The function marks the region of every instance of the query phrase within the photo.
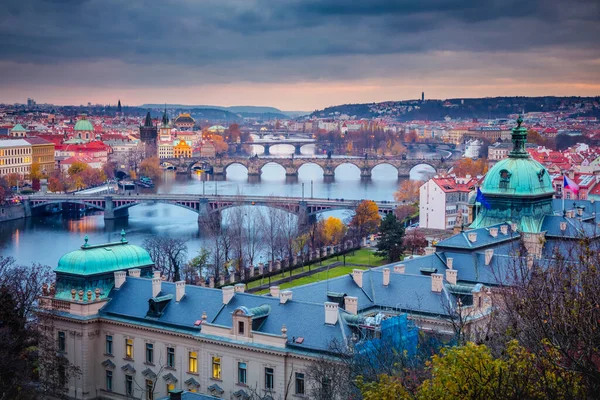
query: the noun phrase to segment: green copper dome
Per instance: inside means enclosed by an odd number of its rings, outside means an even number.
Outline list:
[[[544,166],[538,162],[530,158],[508,158],[498,162],[489,170],[484,179],[481,190],[484,195],[492,194],[497,195],[524,196],[553,195],[554,191],[550,177]]]
[[[93,131],[94,127],[93,126],[89,120],[87,120],[85,116],[82,116],[77,122],[75,125],[74,130],[77,131]]]
[[[26,132],[26,129],[20,124],[16,124],[11,130],[11,132]]]
[[[154,264],[148,252],[141,247],[129,244],[124,238],[124,233],[120,242],[104,244],[93,246],[87,243],[87,235],[85,244],[80,249],[68,253],[61,257],[55,270],[56,273],[70,274],[74,275],[85,276],[110,273],[117,271],[144,267]]]

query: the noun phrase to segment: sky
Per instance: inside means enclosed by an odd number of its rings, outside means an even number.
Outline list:
[[[569,95],[600,96],[600,0],[363,0],[2,0],[0,19],[0,103],[24,103],[29,96],[39,103],[70,104],[115,104],[119,98],[125,106],[152,103],[273,106],[285,110],[310,111],[332,105],[421,98],[421,91],[428,98],[449,98],[503,96]]]

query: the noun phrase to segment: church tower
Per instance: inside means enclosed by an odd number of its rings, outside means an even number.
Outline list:
[[[146,151],[148,156],[153,156],[157,155],[157,139],[158,131],[157,126],[153,124],[150,112],[148,112],[145,119],[144,124],[139,126],[140,132],[140,138],[142,142],[146,145]]]

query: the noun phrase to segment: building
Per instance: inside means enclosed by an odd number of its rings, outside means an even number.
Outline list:
[[[166,108],[165,109],[159,130],[159,141],[162,142],[171,141],[171,130],[172,128],[169,121]]]
[[[31,145],[32,151],[32,164],[39,164],[41,173],[48,174],[55,170],[55,147],[54,143],[38,137],[30,137],[23,140],[27,141]]]
[[[191,116],[189,113],[182,113],[175,119],[174,124],[177,129],[183,131],[192,131],[195,125],[195,121]]]
[[[150,112],[148,112],[145,119],[144,124],[139,126],[140,136],[140,141],[146,145],[146,149],[147,153],[152,153],[149,156],[157,154],[157,142],[158,130],[157,126],[153,124]]]
[[[436,177],[430,179],[420,187],[419,218],[419,225],[421,228],[444,229],[452,229],[458,224],[467,226],[470,224],[469,215],[469,194],[474,191],[477,180],[469,177],[465,178],[447,177],[442,178]]]
[[[465,150],[464,157],[474,159],[479,158],[482,145],[481,141],[477,139],[472,139],[474,140],[469,140],[466,144]]]
[[[488,161],[498,161],[507,158],[509,153],[512,148],[512,144],[508,142],[496,142],[488,147]]]
[[[174,148],[173,143],[169,142],[160,142],[158,146],[158,155],[159,159],[172,158],[174,157]]]
[[[192,148],[187,142],[183,140],[179,140],[177,144],[173,146],[173,156],[176,158],[191,158],[192,156]]]
[[[32,157],[32,147],[30,143],[23,139],[11,139],[0,141],[0,176],[5,176],[9,174],[18,174],[22,179],[31,172]]]
[[[85,114],[82,114],[79,119],[76,123],[74,127],[74,138],[88,140],[92,140],[94,137],[94,128],[91,122],[87,118]]]
[[[394,325],[399,340],[405,341],[404,335],[416,343],[417,331],[412,326],[417,325],[423,330],[449,336],[453,331],[450,317],[455,312],[452,308],[460,296],[471,316],[467,329],[478,329],[478,324],[486,319],[491,309],[484,285],[468,286],[469,291],[452,289],[453,275],[448,273],[449,283],[444,283],[442,274],[407,274],[403,264],[371,270],[354,270],[352,274],[288,290],[271,287],[268,297],[245,293],[243,284],[213,288],[164,281],[154,267],[149,254],[142,248],[129,244],[123,231],[120,242],[90,245],[87,238],[80,249],[66,254],[58,262],[55,285],[43,288],[39,312],[53,311],[53,329],[49,332],[56,337],[57,350],[82,371],[82,375],[68,381],[69,397],[83,399],[159,398],[174,390],[183,390],[230,399],[248,398],[250,387],[274,398],[309,398],[311,387],[322,383],[309,380],[309,367],[324,355],[332,356],[329,345],[334,340],[344,342],[349,336],[366,341],[384,334],[384,326]]]
[[[27,137],[27,130],[20,124],[16,124],[10,131],[10,136],[16,138],[22,138]]]

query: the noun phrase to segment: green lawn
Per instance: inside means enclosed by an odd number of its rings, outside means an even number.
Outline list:
[[[278,285],[282,290],[285,289],[316,282],[344,275],[351,273],[353,269],[368,269],[364,267],[346,266],[340,266],[332,268],[328,271],[322,271],[318,273],[308,276],[297,279],[290,282],[279,283]],[[261,291],[254,293],[260,295],[269,293],[269,288]],[[271,282],[273,286],[273,279]]]
[[[346,263],[362,264],[374,266],[384,265],[387,261],[377,256],[369,249],[360,249],[346,255]],[[296,283],[292,286],[296,286],[325,279],[326,273],[322,272],[308,277],[301,278],[297,281],[302,283]],[[343,262],[344,258],[341,256],[335,256],[318,263],[310,264],[310,269],[326,266],[338,262]],[[329,278],[339,276],[349,272],[356,267],[349,266],[345,267],[338,267],[334,268],[329,271]],[[285,281],[289,280],[290,275],[290,271],[286,271],[283,275],[281,273],[271,276],[271,284],[279,284],[278,281]],[[259,279],[251,282],[247,285],[248,289],[254,288],[260,286],[269,282],[268,278],[261,280]],[[308,266],[295,268],[291,272],[292,276],[300,274],[309,270]],[[332,271],[336,271],[340,268],[346,272],[335,272],[339,275],[332,275]],[[284,286],[291,284],[288,282],[280,284],[281,287],[293,287],[291,286]],[[308,281],[304,280],[311,279]]]

